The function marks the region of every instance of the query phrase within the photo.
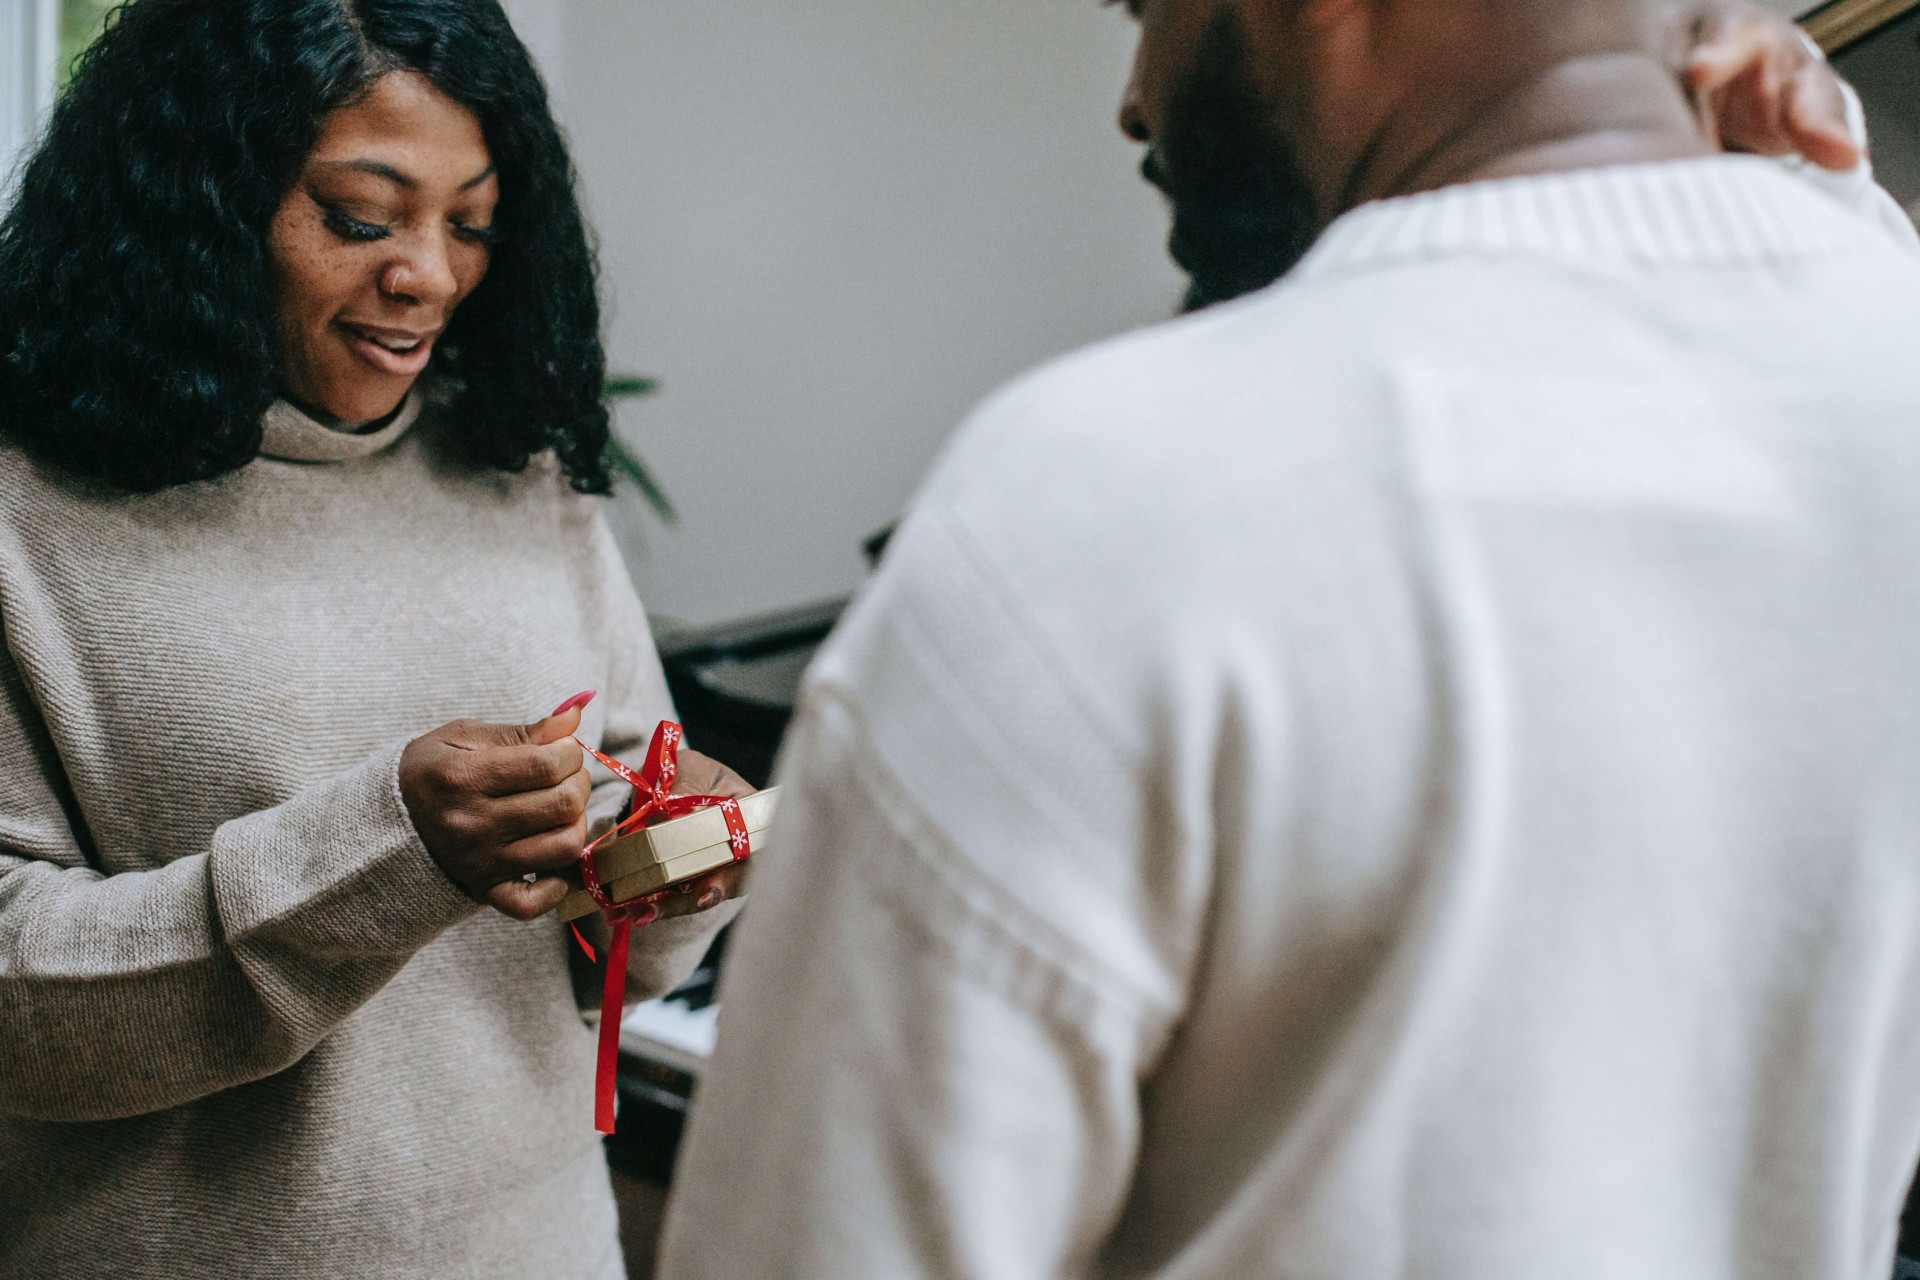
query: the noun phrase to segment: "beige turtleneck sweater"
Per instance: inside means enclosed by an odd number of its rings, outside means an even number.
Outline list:
[[[525,925],[477,907],[441,871],[414,833],[396,788],[404,742],[452,718],[528,721],[579,689],[598,688],[582,737],[636,757],[670,704],[643,614],[602,517],[541,458],[522,475],[477,474],[447,459],[414,404],[378,433],[335,433],[283,404],[267,415],[265,457],[225,479],[138,497],[87,490],[0,446],[0,1160],[0,1277],[613,1277],[621,1274],[612,1200],[592,1120],[593,1034],[577,1003],[565,931],[550,918]],[[729,910],[636,933],[633,986],[657,994],[686,973]],[[610,785],[594,801],[603,815],[620,802]]]

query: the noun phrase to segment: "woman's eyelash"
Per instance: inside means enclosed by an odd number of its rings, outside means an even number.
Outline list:
[[[344,239],[357,242],[372,242],[389,238],[392,229],[385,225],[366,222],[353,217],[342,210],[331,206],[323,206],[325,221],[330,230]],[[489,248],[497,244],[498,234],[493,226],[477,226],[455,223],[454,228],[457,234]]]
[[[336,234],[350,241],[367,242],[385,239],[390,235],[390,229],[386,226],[361,221],[336,208],[324,207],[326,225]]]

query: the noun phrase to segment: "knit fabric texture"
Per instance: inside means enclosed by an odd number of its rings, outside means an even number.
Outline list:
[[[1719,157],[1460,185],[1350,212],[1287,280],[1258,295],[1061,359],[993,397],[952,441],[869,585],[811,668],[781,765],[782,805],[752,914],[730,951],[718,1037],[682,1151],[659,1260],[662,1280],[1105,1277],[1109,1280],[1859,1280],[1891,1274],[1896,1216],[1920,1147],[1920,375],[1920,259],[1881,226],[1757,157]]]
[[[523,925],[473,903],[440,869],[416,835],[399,793],[396,764],[406,741],[453,719],[528,722],[578,690],[599,689],[580,736],[636,760],[670,703],[644,615],[602,516],[543,457],[520,474],[477,473],[451,460],[434,412],[412,404],[387,427],[362,437],[334,432],[282,403],[266,419],[266,456],[229,477],[140,497],[97,490],[0,447],[0,1074],[0,1277],[612,1277],[622,1273],[605,1162],[593,1128],[594,1031],[575,990],[598,992],[552,917]],[[638,930],[633,942],[632,995],[660,994],[686,974],[729,910]],[[596,789],[594,815],[608,820],[625,789],[609,782]]]

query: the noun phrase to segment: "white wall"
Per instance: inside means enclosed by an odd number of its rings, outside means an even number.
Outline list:
[[[681,524],[666,530],[624,498],[617,519],[641,593],[655,612],[699,623],[843,593],[861,578],[860,538],[896,518],[948,432],[995,385],[1052,354],[1170,314],[1181,286],[1164,256],[1165,215],[1113,123],[1133,33],[1120,11],[1077,0],[508,0],[523,35],[545,66],[571,136],[604,256],[614,366],[662,378],[662,394],[624,410],[621,421],[682,509]]]
[[[58,0],[0,0],[0,198],[3,198],[53,99],[58,33]]]
[[[664,529],[626,495],[614,513],[641,594],[656,613],[698,623],[842,593],[861,578],[858,540],[897,516],[943,440],[970,407],[1008,376],[1063,350],[1170,314],[1180,283],[1164,256],[1165,215],[1112,124],[1133,35],[1120,10],[1081,0],[504,0],[546,72],[573,145],[604,252],[613,365],[663,379],[663,394],[623,410],[621,421],[682,510],[680,525]],[[1764,0],[1783,14],[1805,14],[1814,0]]]

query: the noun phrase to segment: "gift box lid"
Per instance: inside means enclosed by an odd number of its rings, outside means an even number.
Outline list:
[[[618,903],[727,865],[734,860],[726,822],[716,806],[638,830],[603,846],[595,853],[597,870],[610,898]],[[740,814],[748,831],[750,852],[758,854],[777,807],[779,788],[771,788],[739,800]],[[562,922],[591,914],[597,908],[590,895],[582,890],[570,894],[559,909]]]

